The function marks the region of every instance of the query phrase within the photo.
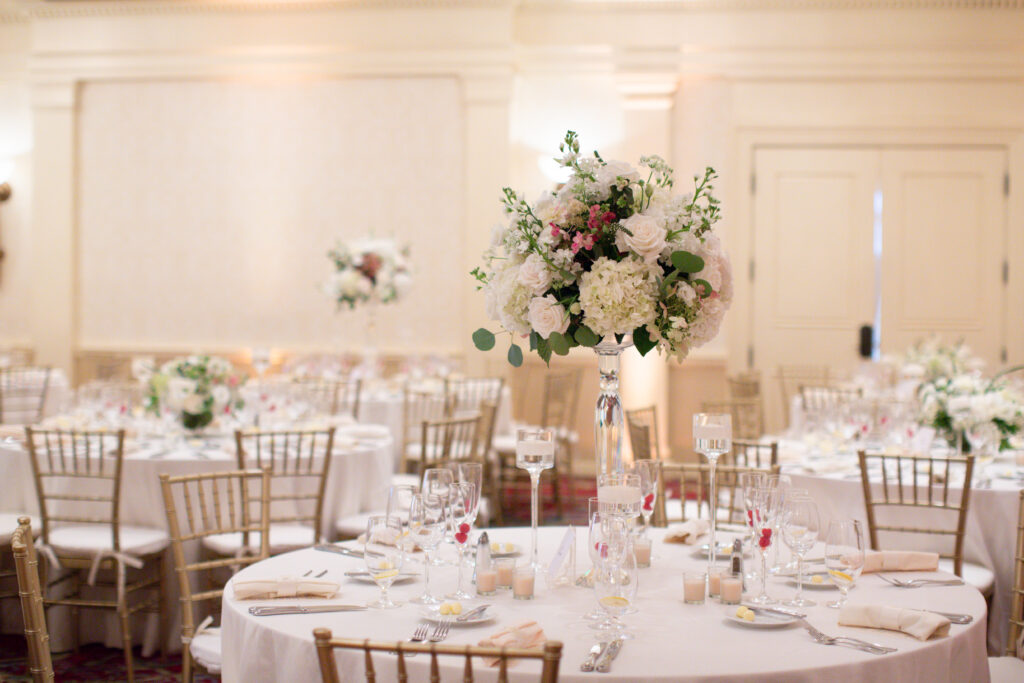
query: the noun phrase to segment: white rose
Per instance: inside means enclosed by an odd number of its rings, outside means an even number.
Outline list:
[[[641,256],[647,264],[656,263],[666,245],[666,230],[662,220],[658,217],[642,214],[635,214],[621,222],[625,230],[616,231],[616,246],[622,251],[631,250]]]
[[[197,394],[192,394],[185,398],[182,404],[182,410],[187,413],[192,414],[199,414],[203,412],[203,397]]]
[[[552,274],[547,265],[539,254],[530,254],[526,259],[520,268],[517,277],[519,283],[530,290],[531,294],[538,295],[542,294],[550,287],[552,280]]]
[[[630,181],[636,181],[640,178],[638,172],[629,164],[625,162],[612,160],[598,169],[596,175],[597,183],[604,188],[609,188],[612,186],[624,187]],[[625,182],[617,180],[621,177],[625,179]]]
[[[528,319],[531,326],[541,337],[547,339],[553,331],[565,334],[569,324],[569,317],[564,308],[552,294],[545,297],[535,297],[529,302]]]
[[[215,409],[220,410],[230,402],[231,398],[230,390],[225,385],[218,385],[212,388],[211,393],[214,403]]]

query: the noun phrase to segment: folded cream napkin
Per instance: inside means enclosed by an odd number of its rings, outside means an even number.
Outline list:
[[[240,580],[234,582],[234,595],[236,599],[244,600],[251,599],[266,599],[304,597],[331,598],[337,593],[339,586],[337,582],[320,579],[303,577],[279,577],[275,578]]]
[[[921,640],[927,640],[933,636],[943,636],[949,634],[950,622],[947,618],[934,613],[882,605],[847,604],[840,611],[838,619],[839,625],[878,628],[903,632]]]
[[[534,621],[525,621],[510,627],[506,628],[479,641],[479,646],[490,647],[504,647],[522,649],[540,649],[546,638],[542,628]],[[496,658],[487,660],[488,666],[497,666],[500,661]]]
[[[7,425],[0,425],[0,439],[12,439],[21,442],[25,441],[25,431],[24,426],[15,424],[9,424]]]
[[[886,571],[937,571],[939,558],[938,554],[933,552],[909,551],[868,551],[865,555],[865,560],[862,574]]]
[[[663,540],[667,543],[678,543],[692,545],[696,543],[698,539],[709,531],[710,527],[709,521],[704,519],[692,519],[682,523],[670,525]]]

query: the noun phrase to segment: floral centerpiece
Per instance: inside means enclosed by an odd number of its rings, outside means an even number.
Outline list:
[[[691,349],[712,340],[733,297],[730,263],[713,228],[721,213],[710,182],[716,177],[711,167],[695,179],[694,193],[674,196],[672,170],[659,156],[641,157],[639,169],[620,161],[606,161],[595,151],[592,157],[580,156],[577,135],[570,130],[561,146],[560,165],[570,170],[570,178],[558,191],[546,193],[532,206],[509,187],[504,189],[504,205],[511,221],[495,230],[483,266],[472,271],[486,295],[486,314],[512,336],[507,359],[517,367],[523,359],[516,337],[529,337],[529,347],[548,363],[552,354],[566,355],[573,346],[596,347],[604,338],[613,337],[621,341],[629,334],[641,355],[654,349],[683,360]],[[472,335],[477,347],[486,351],[495,345],[494,333],[482,327]]]
[[[411,282],[411,276],[408,261],[408,247],[399,247],[393,239],[366,238],[339,244],[327,254],[334,267],[334,271],[324,286],[324,291],[341,306],[346,305],[352,310],[358,304],[369,302],[384,304],[397,301]]]
[[[1006,382],[1001,375],[989,380],[974,372],[937,377],[920,385],[918,391],[920,421],[933,428],[952,442],[959,440],[965,453],[973,447],[984,450],[985,445],[1003,450],[1010,447],[1009,439],[1024,427],[1024,396]]]
[[[189,356],[166,362],[158,371],[149,376],[147,384],[146,407],[149,412],[158,413],[163,409],[180,414],[181,423],[187,429],[196,430],[209,425],[217,414],[228,414],[244,406],[237,389],[244,380],[229,362],[221,358],[205,356]]]
[[[945,344],[936,336],[919,341],[906,351],[902,359],[900,373],[905,378],[931,382],[939,378],[951,378],[962,373],[981,370],[985,363],[978,357],[961,341],[951,345]]]

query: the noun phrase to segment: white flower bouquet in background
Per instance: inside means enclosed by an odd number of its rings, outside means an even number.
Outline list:
[[[931,382],[939,378],[951,378],[959,374],[981,370],[985,362],[973,354],[962,341],[951,345],[945,344],[936,336],[919,341],[903,355],[900,372],[904,378],[926,382]]]
[[[407,248],[398,246],[394,240],[367,238],[339,244],[327,254],[334,267],[334,271],[324,286],[324,291],[341,306],[346,304],[351,310],[358,304],[369,302],[382,304],[397,301],[411,282]]]
[[[1024,396],[1000,376],[988,380],[976,372],[936,377],[918,387],[919,419],[952,442],[959,442],[964,451],[975,449],[981,451],[1002,450],[1010,447],[1010,439],[1024,427]]]
[[[215,415],[228,414],[244,406],[237,390],[244,380],[235,370],[231,363],[221,358],[205,356],[190,356],[169,361],[149,377],[147,386],[146,407],[148,411],[159,414],[162,410],[180,414],[181,423],[186,429],[195,430],[204,427],[212,422]]]
[[[560,190],[546,194],[532,206],[510,188],[504,188],[504,205],[511,218],[508,224],[495,230],[483,266],[472,271],[486,295],[486,314],[512,336],[507,359],[518,367],[524,357],[515,337],[529,337],[529,347],[548,363],[552,354],[566,355],[573,346],[597,346],[605,336],[623,340],[627,334],[643,355],[655,348],[682,361],[691,349],[714,339],[733,295],[730,261],[712,227],[719,218],[719,205],[712,193],[713,168],[695,178],[695,191],[687,195],[672,195],[672,170],[659,156],[641,157],[639,169],[618,161],[605,161],[596,151],[592,157],[580,157],[577,135],[570,131],[561,146],[560,164],[571,171],[570,178]],[[475,346],[487,351],[495,345],[494,333],[482,327],[473,334]]]

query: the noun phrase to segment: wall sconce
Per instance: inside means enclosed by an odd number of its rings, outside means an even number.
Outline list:
[[[0,203],[10,198],[12,192],[9,180],[13,174],[14,168],[14,162],[10,160],[0,160]]]

